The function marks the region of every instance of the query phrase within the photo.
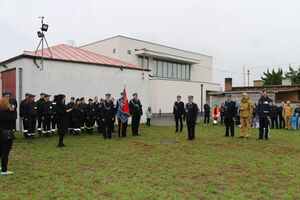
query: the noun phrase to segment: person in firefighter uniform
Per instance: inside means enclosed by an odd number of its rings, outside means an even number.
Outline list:
[[[193,96],[189,95],[191,96],[188,96],[188,102],[185,107],[185,115],[187,127],[188,133],[188,140],[194,140],[195,138],[195,125],[197,118],[198,112],[199,110],[197,104],[193,102]]]
[[[142,108],[142,106],[140,100],[138,98],[138,94],[136,93],[133,94],[133,99],[131,99],[129,104],[130,112],[131,117],[132,115],[132,120],[131,124],[132,128],[132,135],[135,136],[139,136],[139,135],[138,131],[141,117],[143,113]]]
[[[29,100],[27,104],[25,104],[24,120],[27,121],[28,121],[28,133],[26,134],[26,138],[30,139],[34,139],[36,126],[36,122],[38,115],[38,106],[36,102],[35,101],[35,95],[30,94],[32,95],[29,96]]]
[[[103,125],[103,133],[104,139],[111,139],[112,137],[112,129],[115,112],[113,103],[112,102],[110,99],[111,98],[111,94],[108,93],[104,96],[106,96],[106,98],[103,103],[102,105],[103,107],[101,117],[102,117]]]
[[[42,123],[43,121],[41,117],[42,117],[41,113],[41,109],[42,105],[43,104],[45,100],[44,99],[46,94],[45,93],[41,93],[40,95],[40,99],[35,103],[37,103],[38,113],[38,128],[37,126],[39,136],[43,135],[42,134]]]
[[[181,100],[181,96],[179,94],[177,97],[177,101],[174,102],[173,111],[173,113],[175,121],[175,128],[176,126],[175,132],[178,132],[178,129],[181,133],[183,129],[183,125],[184,109],[184,104]],[[180,123],[180,129],[179,129],[178,125],[179,127],[179,121]]]
[[[95,114],[95,108],[93,104],[93,99],[90,98],[89,101],[88,105],[86,107],[86,114],[85,112],[86,120],[87,132],[88,134],[92,134],[93,132],[93,130],[95,122],[96,114],[95,116],[96,112]]]
[[[251,119],[252,114],[253,110],[252,108],[252,104],[249,97],[248,97],[247,93],[243,93],[242,95],[242,99],[239,104],[238,107],[239,112],[240,110],[240,117],[241,129],[241,133],[240,138],[244,138],[245,136],[245,129],[247,129],[246,137],[247,139],[250,137]]]
[[[257,113],[259,117],[259,127],[260,125],[259,132],[259,138],[258,136],[257,140],[263,140],[264,136],[264,131],[265,133],[265,140],[269,140],[269,121],[271,117],[270,114],[270,109],[273,104],[273,100],[266,95],[268,94],[264,91],[261,92],[261,97],[258,102]]]
[[[50,100],[49,101],[51,95],[45,95],[44,99],[44,103],[41,106],[41,116],[43,127],[43,134],[45,137],[49,137],[51,136],[50,134],[51,124],[51,120],[53,117],[52,101],[51,103]]]
[[[25,105],[28,103],[30,94],[28,93],[25,94],[25,99],[22,100],[20,104],[20,118],[22,119],[23,125],[23,133],[25,138],[27,137],[28,129],[28,121],[29,120],[25,121]]]
[[[74,127],[72,118],[72,114],[73,110],[72,111],[68,113],[69,119],[69,134],[73,134],[74,132]],[[75,97],[71,97],[70,100],[70,101],[67,105],[67,109],[73,109],[75,106]]]
[[[74,135],[80,135],[81,118],[81,112],[80,103],[80,99],[76,99],[75,103],[75,107],[73,109],[70,113],[71,113],[71,120],[73,121],[74,131]]]
[[[81,120],[82,118],[81,125],[81,132],[84,133],[85,131],[86,118],[85,114],[86,112],[86,108],[87,104],[85,102],[85,98],[83,97],[81,97],[80,101],[81,101],[80,105],[81,111]]]

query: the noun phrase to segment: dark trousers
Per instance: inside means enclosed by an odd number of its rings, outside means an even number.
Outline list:
[[[64,145],[63,141],[64,139],[65,133],[66,135],[67,130],[61,130],[58,128],[59,142],[58,146],[59,144],[59,146]]]
[[[51,120],[52,132],[54,133],[56,129],[56,118],[54,115],[53,118]]]
[[[34,135],[35,135],[34,132],[35,134],[36,124],[36,117],[28,117],[28,133]]]
[[[69,133],[72,134],[73,134],[74,128],[75,128],[74,125],[74,119],[73,121],[72,116],[69,116]]]
[[[38,117],[38,124],[37,128],[39,133],[40,134],[42,130],[42,127],[41,129],[43,121],[41,117]]]
[[[282,115],[279,115],[279,128],[281,129],[285,129],[285,123],[284,119]]]
[[[194,140],[195,136],[195,121],[187,121],[187,125],[188,135],[188,140]]]
[[[86,126],[87,132],[88,133],[92,133],[93,131],[94,126],[95,122],[94,118],[92,117],[94,116],[90,116],[89,119],[86,119],[86,124],[87,128]]]
[[[12,140],[8,140],[4,138],[1,137],[0,140],[0,152],[1,164],[2,172],[6,172],[7,170],[8,160],[8,156],[12,146]]]
[[[128,122],[129,121],[127,121],[123,123],[122,122],[120,118],[118,118],[118,131],[119,137],[123,136],[121,137],[126,137],[126,133]],[[121,123],[122,125],[122,131],[121,128]]]
[[[132,129],[132,134],[133,136],[137,136],[138,134],[138,130],[140,122],[140,116],[133,116],[132,119],[132,125],[131,123]]]
[[[277,117],[275,118],[271,118],[271,129],[274,129],[274,123],[276,125],[276,129],[278,129],[278,118]]]
[[[229,128],[230,130],[232,138],[234,135],[234,120],[232,118],[230,119],[225,118],[224,121],[224,122],[226,126],[226,131],[225,136],[229,136]]]
[[[96,122],[98,127],[97,128],[99,133],[103,133],[103,121],[101,119],[97,119]]]
[[[209,117],[210,117],[209,113],[205,113],[204,118],[204,124],[209,124]]]
[[[84,117],[81,121],[81,130],[83,134],[85,131],[85,123],[86,121]]]
[[[260,117],[259,120],[259,126],[260,124],[259,133],[259,138],[262,139],[263,139],[264,133],[265,131],[265,139],[268,139],[269,137],[269,119],[268,121],[267,117]]]
[[[147,126],[150,126],[151,124],[150,125],[151,119],[152,118],[147,118],[147,123],[146,121]]]
[[[105,121],[103,123],[103,133],[104,139],[108,139],[106,138],[111,139],[112,137],[112,129],[113,123],[112,119],[105,119]]]
[[[43,122],[43,128],[44,134],[45,132],[50,133],[51,125],[50,127],[51,123],[51,116],[45,116]]]
[[[177,133],[178,131],[178,127],[180,121],[180,133],[183,129],[183,123],[182,116],[177,116],[175,115],[176,130]]]
[[[22,120],[23,124],[23,131],[25,138],[27,135],[29,126],[28,125],[28,120]]]
[[[223,124],[224,120],[224,115],[221,115],[220,120],[221,118],[221,126]]]

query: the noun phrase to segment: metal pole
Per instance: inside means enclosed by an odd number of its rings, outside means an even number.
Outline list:
[[[250,72],[251,71],[247,70],[248,80],[248,88],[249,86],[249,80]]]

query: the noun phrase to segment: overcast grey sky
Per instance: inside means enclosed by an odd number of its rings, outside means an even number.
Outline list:
[[[149,1],[135,0],[86,0],[82,1],[76,0],[1,0],[0,7],[0,61],[20,54],[25,50],[35,50],[39,41],[35,33],[40,27],[39,16],[45,16],[45,22],[50,25],[46,36],[50,46],[66,42],[66,40],[75,40],[77,46],[92,42],[116,35],[123,35],[209,55],[214,56],[214,82],[223,83],[225,77],[233,77],[233,85],[243,85],[242,66],[245,65],[250,71],[251,85],[253,79],[258,79],[263,71],[269,67],[273,68],[282,67],[285,71],[288,67],[288,63],[292,63],[295,67],[300,65],[300,0],[294,0],[172,0],[153,0]]]

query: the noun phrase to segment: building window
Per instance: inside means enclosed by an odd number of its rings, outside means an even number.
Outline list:
[[[149,67],[149,58],[148,57],[138,56],[138,65],[140,66],[148,69]]]
[[[130,56],[131,54],[131,50],[127,50],[127,52]]]
[[[113,51],[114,55],[116,53],[116,49],[114,47]]]
[[[190,80],[190,65],[188,64],[179,63],[175,62],[157,59],[153,59],[153,63],[152,70],[153,76],[157,76],[159,77],[175,79]],[[142,59],[139,59],[139,65],[142,64]]]

